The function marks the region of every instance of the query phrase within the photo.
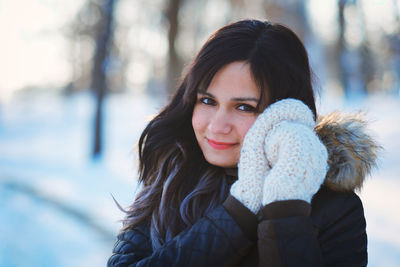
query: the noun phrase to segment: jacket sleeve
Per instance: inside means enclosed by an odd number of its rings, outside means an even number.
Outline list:
[[[152,251],[150,237],[144,232],[139,229],[134,229],[120,234],[114,248],[113,253],[108,262],[108,266],[230,266],[234,263],[239,261],[249,250],[254,243],[243,234],[240,228],[223,206],[220,205],[206,216],[198,221],[191,227],[179,234],[160,248]]]
[[[368,258],[367,253],[367,243],[366,224],[363,206],[360,199],[354,192],[340,193],[329,190],[324,187],[320,194],[316,195],[314,199],[312,216],[315,218],[314,221],[315,226],[318,227],[318,238],[321,248],[321,252],[324,262],[328,266],[366,266]]]
[[[150,256],[152,252],[151,242],[147,232],[147,222],[145,222],[133,229],[129,230],[122,231],[117,237],[117,241],[114,246],[112,255],[108,261],[107,266],[134,266],[136,262],[140,261],[140,260]]]
[[[328,192],[324,188],[321,193],[315,196],[311,206],[306,202],[298,200],[278,201],[265,206],[260,213],[261,221],[258,226],[258,234],[259,266],[366,266],[367,262],[365,221],[362,204],[357,195],[352,192],[348,193]]]

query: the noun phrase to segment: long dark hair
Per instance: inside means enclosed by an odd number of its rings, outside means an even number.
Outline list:
[[[206,90],[215,74],[224,66],[235,61],[244,61],[249,64],[254,79],[261,91],[259,110],[263,110],[269,104],[284,98],[295,98],[304,102],[316,114],[310,67],[306,50],[296,35],[285,26],[254,20],[243,20],[223,27],[210,36],[191,64],[178,89],[168,105],[146,126],[139,140],[139,181],[143,187],[129,209],[123,229],[132,228],[143,222],[150,224],[150,231],[153,247],[158,247],[195,222],[224,201],[235,178],[229,175],[223,168],[211,165],[205,160],[196,140],[191,122],[198,89]],[[266,102],[266,93],[271,103]]]

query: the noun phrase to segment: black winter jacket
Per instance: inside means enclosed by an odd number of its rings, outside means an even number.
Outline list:
[[[363,132],[365,123],[358,117],[340,117],[338,113],[330,116],[320,118],[315,130],[328,149],[329,159],[329,170],[324,184],[314,196],[310,204],[300,200],[277,201],[266,205],[256,216],[231,195],[223,203],[189,228],[179,234],[160,248],[153,251],[149,232],[150,225],[147,221],[133,229],[123,231],[119,234],[112,255],[108,261],[108,266],[275,266],[367,266],[367,244],[366,225],[362,203],[353,190],[362,186],[363,179],[375,162],[378,147],[369,136]]]
[[[230,196],[225,202],[191,227],[178,235],[172,240],[156,251],[152,250],[149,231],[149,224],[143,224],[134,229],[120,233],[112,255],[108,262],[108,266],[367,266],[367,238],[365,230],[365,221],[361,201],[355,193],[337,193],[323,186],[314,197],[311,205],[300,200],[274,202],[264,207],[258,218],[234,198]]]

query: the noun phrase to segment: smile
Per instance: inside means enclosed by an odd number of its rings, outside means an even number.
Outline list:
[[[218,142],[217,141],[209,139],[207,139],[208,144],[212,147],[212,148],[221,150],[223,149],[227,149],[232,147],[237,144],[235,143]]]

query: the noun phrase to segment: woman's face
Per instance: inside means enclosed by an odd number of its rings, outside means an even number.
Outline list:
[[[197,140],[206,160],[211,164],[222,167],[232,167],[237,166],[243,141],[247,132],[256,119],[259,113],[256,108],[260,97],[260,91],[253,79],[251,74],[250,67],[246,62],[239,61],[228,64],[219,70],[215,75],[206,91],[199,91],[193,113],[192,120],[193,127]]]

